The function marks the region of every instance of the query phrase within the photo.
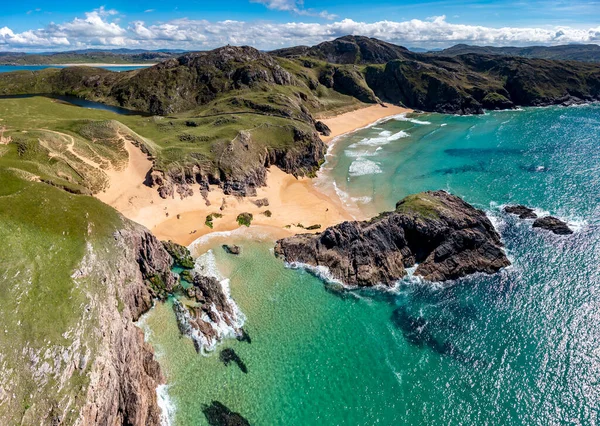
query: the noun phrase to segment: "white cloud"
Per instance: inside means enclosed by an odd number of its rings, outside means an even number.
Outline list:
[[[496,28],[450,23],[443,15],[426,20],[359,22],[349,19],[326,23],[288,22],[290,23],[192,20],[187,18],[153,23],[134,21],[122,26],[116,20],[117,11],[101,8],[87,13],[84,17],[60,24],[51,23],[40,29],[33,29],[18,33],[6,27],[0,29],[0,47],[4,50],[18,49],[41,50],[62,49],[66,46],[86,47],[103,46],[146,48],[177,48],[193,50],[204,50],[228,44],[237,45],[247,44],[262,49],[270,49],[301,44],[310,45],[348,34],[361,35],[378,38],[402,45],[429,47],[444,47],[459,43],[486,45],[551,45],[571,43],[600,43],[600,27],[586,29],[566,27],[540,28],[530,27],[514,28],[510,27]],[[288,0],[270,0],[278,7],[287,7],[298,3]]]
[[[268,8],[273,10],[286,11],[303,16],[313,16],[331,20],[335,19],[338,15],[331,14],[326,11],[316,11],[313,9],[304,9],[302,0],[251,0],[251,2],[263,4]]]

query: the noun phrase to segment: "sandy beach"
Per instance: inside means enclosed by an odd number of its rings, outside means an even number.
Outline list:
[[[147,172],[152,166],[151,161],[136,147],[126,140],[125,145],[129,155],[128,165],[122,170],[108,170],[109,186],[106,191],[96,194],[99,199],[115,208],[125,216],[147,227],[161,240],[171,240],[187,246],[198,238],[209,233],[235,230],[240,227],[236,220],[239,213],[246,212],[253,214],[252,228],[259,226],[275,238],[308,231],[302,227],[321,225],[313,233],[345,220],[364,219],[348,211],[336,195],[323,194],[309,177],[297,179],[275,167],[268,169],[267,187],[257,189],[257,196],[244,198],[226,195],[217,187],[211,187],[208,197],[209,206],[196,187],[193,196],[182,199],[177,195],[172,198],[162,199],[155,188],[149,188],[143,184]],[[357,130],[381,119],[410,111],[405,108],[389,105],[385,107],[374,105],[323,120],[332,130],[332,134],[323,140],[327,142],[338,136]],[[215,213],[222,214],[220,218],[214,217],[212,229],[205,224],[207,215]],[[258,207],[254,202],[267,198],[269,205]]]
[[[385,104],[382,106],[377,104],[328,118],[322,118],[321,121],[327,125],[331,131],[331,135],[321,137],[322,140],[327,143],[333,139],[344,134],[352,132],[365,127],[373,123],[391,116],[412,112],[411,109],[406,108],[390,104]]]

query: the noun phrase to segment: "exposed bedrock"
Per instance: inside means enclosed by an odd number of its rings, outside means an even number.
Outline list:
[[[179,329],[182,335],[191,338],[197,351],[213,350],[217,343],[227,336],[241,338],[244,334],[242,329],[243,317],[237,306],[229,296],[221,282],[214,277],[204,276],[194,273],[191,287],[186,290],[189,300],[175,300],[173,306]]]
[[[455,279],[478,272],[491,274],[510,264],[504,252],[500,237],[483,211],[476,209],[459,198],[444,191],[430,191],[409,196],[397,203],[395,211],[383,213],[367,221],[344,222],[317,234],[302,234],[280,240],[276,243],[275,254],[289,262],[296,262],[314,267],[327,267],[334,278],[352,286],[373,286],[379,284],[391,286],[399,279],[407,275],[406,269],[417,265],[414,274],[431,281],[442,281]]]

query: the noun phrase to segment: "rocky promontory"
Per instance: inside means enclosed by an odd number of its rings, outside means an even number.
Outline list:
[[[458,197],[443,191],[429,191],[409,196],[398,202],[395,211],[383,213],[367,221],[344,222],[317,234],[302,234],[280,240],[276,243],[275,254],[288,262],[305,264],[314,267],[327,267],[333,278],[348,285],[365,287],[378,285],[393,286],[396,281],[408,274],[406,269],[416,266],[414,274],[430,281],[443,281],[455,279],[478,272],[492,274],[511,264],[504,253],[500,237],[483,211],[476,209]]]
[[[213,350],[218,341],[229,335],[233,337],[242,337],[243,333],[242,328],[243,317],[237,306],[230,297],[222,283],[214,277],[193,273],[192,286],[186,290],[188,300],[174,300],[173,308],[181,334],[192,339],[197,352]]]

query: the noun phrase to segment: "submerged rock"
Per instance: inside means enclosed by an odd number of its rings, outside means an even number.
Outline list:
[[[212,401],[211,405],[205,405],[202,410],[210,426],[250,426],[250,422],[238,413],[232,411],[223,404],[217,401]]]
[[[532,226],[535,228],[541,228],[552,232],[558,235],[568,235],[573,233],[573,232],[564,221],[552,216],[546,216],[535,220]]]
[[[232,245],[224,244],[222,247],[225,252],[229,254],[238,255],[241,253],[241,247],[240,247],[236,245]]]
[[[241,358],[237,354],[234,349],[230,348],[226,348],[221,351],[219,357],[222,362],[227,366],[233,362],[238,366],[243,373],[249,373],[246,365]]]
[[[509,205],[504,208],[504,212],[516,215],[521,219],[536,219],[537,215],[534,210],[528,207],[521,205]]]
[[[406,268],[417,266],[414,274],[431,281],[443,281],[459,278],[476,272],[493,273],[511,264],[504,253],[500,237],[483,211],[476,209],[459,198],[444,191],[430,191],[409,196],[397,203],[395,211],[383,213],[367,221],[344,222],[317,234],[302,234],[280,240],[276,243],[275,254],[289,262],[296,262],[316,267],[327,266],[333,278],[353,286],[373,286],[379,284],[390,286],[407,274]]]

